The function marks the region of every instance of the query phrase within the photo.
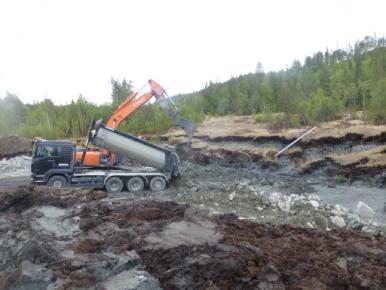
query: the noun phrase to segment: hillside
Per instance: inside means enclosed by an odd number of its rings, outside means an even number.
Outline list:
[[[375,123],[386,123],[386,39],[367,37],[345,50],[340,49],[331,51],[318,52],[306,58],[303,64],[296,59],[289,68],[276,72],[265,73],[261,64],[257,65],[256,72],[231,78],[228,82],[220,83],[209,82],[200,92],[173,97],[179,105],[183,116],[200,123],[206,115],[225,115],[229,114],[248,115],[257,114],[257,118],[275,124],[279,127],[294,127],[313,124],[323,121],[330,121],[340,117],[343,113],[361,110],[365,112],[363,117]],[[96,105],[80,96],[77,100],[67,105],[57,106],[50,99],[34,104],[23,104],[16,95],[8,93],[0,102],[0,135],[17,134],[25,137],[68,138],[85,136],[90,120],[107,118],[113,111],[132,91],[131,82],[112,79],[112,104]],[[157,103],[142,108],[128,121],[121,125],[122,130],[137,133],[153,133],[167,130],[172,125]],[[283,112],[282,118],[272,118],[274,112]]]

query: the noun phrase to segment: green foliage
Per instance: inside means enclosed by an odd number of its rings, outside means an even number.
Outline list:
[[[281,71],[265,73],[261,64],[257,65],[255,73],[233,77],[229,81],[222,83],[209,82],[202,91],[191,94],[175,96],[174,99],[181,111],[181,117],[187,118],[197,123],[202,122],[206,115],[247,114],[254,114],[257,121],[269,123],[272,128],[308,125],[337,118],[346,111],[365,111],[368,118],[377,123],[386,123],[386,40],[367,37],[350,49],[320,52],[306,58],[303,65],[298,61],[294,61],[291,67]],[[48,99],[32,105],[24,105],[16,96],[9,93],[0,101],[0,135],[11,134],[19,134],[29,137],[40,136],[44,138],[73,138],[85,136],[91,120],[106,120],[116,107],[132,93],[132,85],[130,81],[112,79],[112,103],[98,106],[85,100],[82,96],[68,105],[56,106]],[[158,104],[146,104],[121,125],[119,129],[136,134],[149,133],[165,131],[173,125]]]
[[[202,99],[204,113],[213,115],[236,114],[256,114],[256,120],[264,122],[271,122],[273,126],[279,126],[282,122],[284,127],[289,126],[296,126],[332,120],[339,117],[346,111],[369,111],[370,118],[376,122],[385,122],[385,117],[384,92],[386,91],[382,82],[386,75],[386,42],[384,38],[378,39],[371,37],[367,37],[356,44],[354,49],[319,52],[306,58],[303,65],[296,60],[290,68],[277,72],[264,73],[260,63],[256,73],[239,76],[224,83],[215,83],[211,82],[201,91],[195,94],[193,98]],[[273,114],[281,111],[285,117],[279,117]]]
[[[378,85],[371,100],[368,113],[371,120],[372,120],[376,123],[386,123],[386,78],[384,78],[384,79],[378,82]]]
[[[301,117],[297,114],[279,113],[265,112],[263,113],[259,113],[255,115],[256,122],[262,123],[266,123],[268,124],[270,129],[288,128],[293,127],[297,127],[301,125],[302,124],[301,119]]]
[[[322,89],[318,89],[310,98],[298,98],[297,112],[299,116],[301,124],[305,124],[309,125],[325,121],[330,121],[335,119],[340,116],[340,114],[343,110],[343,105],[341,100],[329,97],[324,94]]]
[[[133,93],[132,89],[132,85],[131,81],[127,82],[126,79],[123,79],[122,82],[118,80],[116,80],[112,78],[111,80],[112,90],[112,100],[113,104],[115,107],[122,103],[125,100]]]
[[[7,134],[12,134],[16,133],[21,124],[25,121],[25,109],[23,104],[16,95],[7,92],[6,96],[2,99],[0,99],[0,136]]]

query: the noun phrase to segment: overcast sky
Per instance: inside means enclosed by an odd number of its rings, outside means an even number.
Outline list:
[[[110,81],[111,77],[131,79],[138,90],[150,78],[157,80],[171,95],[191,92],[203,88],[207,81],[224,81],[231,77],[254,71],[258,62],[262,62],[265,71],[284,69],[296,59],[303,61],[305,57],[320,50],[344,48],[367,35],[386,36],[386,0],[346,1],[339,0],[278,1],[208,0],[174,1],[64,0],[60,1],[50,0],[0,0],[0,97],[4,96],[6,91],[17,94],[23,102],[40,101],[46,97],[58,104],[67,103],[81,94],[97,104],[110,101],[111,86]]]

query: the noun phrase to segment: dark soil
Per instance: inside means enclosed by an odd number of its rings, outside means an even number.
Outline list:
[[[50,205],[63,208],[67,208],[67,207],[75,204],[99,199],[107,196],[106,192],[102,191],[75,189],[64,189],[60,191],[56,189],[40,186],[21,186],[16,189],[10,190],[0,189],[0,212],[14,212],[19,213],[34,206],[45,205]]]
[[[261,224],[239,219],[233,215],[220,215],[211,219],[223,235],[223,239],[216,245],[203,244],[194,246],[181,245],[170,249],[149,249],[144,239],[150,233],[161,230],[171,222],[189,218],[186,214],[187,206],[180,206],[173,202],[153,202],[138,202],[132,205],[120,204],[89,208],[82,213],[82,224],[88,224],[90,219],[97,220],[99,225],[104,222],[111,222],[119,226],[120,231],[108,231],[103,238],[97,241],[85,239],[79,244],[77,250],[83,253],[92,253],[104,251],[109,248],[118,253],[128,250],[136,250],[140,255],[147,270],[160,280],[162,287],[166,289],[386,289],[386,245],[384,237],[366,237],[354,232],[344,230],[325,232],[308,229],[302,229],[288,225],[280,226]],[[122,233],[123,229],[130,229]]]
[[[16,136],[8,136],[4,137],[0,137],[0,158],[7,158],[22,154],[31,154],[32,150],[32,142],[31,140]]]
[[[52,205],[73,210],[74,214],[79,218],[81,232],[68,241],[70,248],[74,249],[75,253],[92,257],[91,261],[79,263],[60,254],[57,249],[43,246],[52,243],[54,236],[47,240],[42,236],[34,236],[36,246],[17,254],[12,263],[16,265],[27,258],[38,264],[43,264],[54,272],[55,278],[65,281],[64,289],[95,286],[103,279],[100,273],[111,268],[109,259],[104,253],[122,254],[133,249],[139,254],[142,260],[142,268],[159,279],[163,289],[337,289],[386,289],[386,245],[385,236],[366,237],[355,232],[344,230],[336,230],[325,232],[286,225],[278,226],[267,224],[260,224],[241,219],[231,214],[219,215],[209,219],[200,215],[188,206],[173,202],[149,200],[138,201],[126,200],[99,201],[106,193],[97,191],[69,189],[59,191],[41,187],[21,187],[10,192],[0,192],[0,212],[3,216],[21,213],[35,205]],[[223,237],[214,243],[202,243],[188,246],[183,244],[167,248],[151,246],[148,242],[149,235],[163,232],[168,225],[182,221],[189,223],[213,223],[217,232]],[[14,225],[22,227],[25,234],[28,229],[28,223],[25,219]],[[9,274],[0,283],[11,283]]]

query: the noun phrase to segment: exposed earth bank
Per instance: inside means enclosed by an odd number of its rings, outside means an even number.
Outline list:
[[[259,166],[280,172],[290,173],[297,172],[305,175],[314,173],[327,175],[335,179],[335,182],[351,182],[357,180],[366,180],[374,186],[386,186],[386,177],[384,173],[386,168],[386,125],[373,125],[359,119],[351,119],[327,122],[317,126],[315,131],[305,137],[292,147],[285,151],[279,156],[275,156],[279,151],[311,128],[307,127],[284,129],[271,129],[269,123],[257,123],[253,116],[224,116],[208,118],[199,126],[191,145],[194,154],[189,153],[184,156],[196,162],[207,164],[215,162],[222,164],[239,164]],[[179,145],[187,144],[182,130],[171,130],[167,134],[161,135],[160,139]]]
[[[7,158],[23,154],[30,154],[32,151],[32,140],[27,139],[16,136],[9,136],[1,137],[0,135],[0,159],[3,158]]]

